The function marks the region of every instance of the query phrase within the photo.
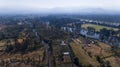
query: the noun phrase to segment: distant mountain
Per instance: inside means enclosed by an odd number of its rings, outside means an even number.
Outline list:
[[[49,14],[56,14],[60,13],[71,14],[120,14],[120,11],[107,9],[97,8],[84,8],[74,7],[72,8],[54,8],[44,9],[46,8],[40,9],[35,9],[29,8],[25,9],[19,8],[14,9],[6,8],[1,9],[0,12],[2,14],[23,14],[36,13]]]
[[[76,14],[120,14],[120,11],[107,9],[97,8],[53,8],[55,9],[51,9],[51,12],[61,13],[65,13]]]

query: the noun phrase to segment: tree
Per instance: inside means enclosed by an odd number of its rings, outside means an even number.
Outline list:
[[[90,64],[86,67],[95,67],[91,64]]]
[[[4,35],[1,31],[0,34],[0,40],[4,39]]]
[[[109,61],[106,62],[107,67],[112,67]]]
[[[103,63],[103,60],[99,57],[101,56],[97,56],[96,59],[99,63]]]
[[[5,52],[9,52],[8,53],[12,51],[14,49],[12,45],[6,45],[6,47]]]
[[[95,28],[91,27],[87,27],[87,30],[90,32],[95,32]]]
[[[105,35],[103,36],[109,37],[110,35],[110,30],[108,30],[105,28],[104,28],[100,30],[100,34]]]
[[[79,60],[76,56],[74,59],[74,63],[77,65],[79,65]]]

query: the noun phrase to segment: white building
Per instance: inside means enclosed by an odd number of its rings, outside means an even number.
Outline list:
[[[69,52],[63,52],[64,55],[69,55]]]
[[[62,40],[61,45],[66,45],[64,41],[63,42]]]

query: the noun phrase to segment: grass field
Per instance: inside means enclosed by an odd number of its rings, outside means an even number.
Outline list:
[[[96,31],[100,31],[101,29],[105,28],[109,30],[112,29],[116,31],[120,29],[116,28],[114,28],[105,26],[92,24],[82,24],[81,27],[87,29],[87,27],[91,27],[95,28]]]

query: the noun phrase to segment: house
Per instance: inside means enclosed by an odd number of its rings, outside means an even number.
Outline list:
[[[63,55],[69,55],[69,52],[63,52]]]
[[[61,45],[66,45],[64,41],[63,42],[62,40]]]

